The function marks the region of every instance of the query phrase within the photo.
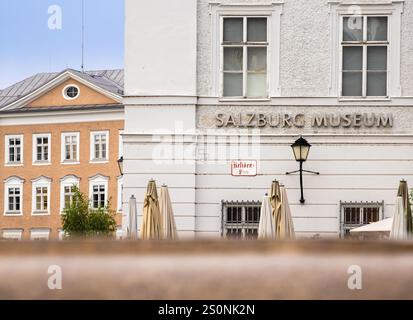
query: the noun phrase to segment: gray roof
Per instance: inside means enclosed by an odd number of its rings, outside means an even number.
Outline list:
[[[109,110],[123,110],[125,105],[119,104],[107,104],[103,105],[97,104],[95,105],[83,105],[61,106],[38,107],[24,107],[16,109],[4,110],[0,111],[0,114],[4,115],[7,114],[30,113],[53,111],[70,111],[83,110],[81,111],[90,110],[102,109]]]
[[[124,71],[122,69],[112,70],[102,70],[81,72],[73,69],[67,69],[62,72],[46,73],[39,73],[27,78],[0,91],[0,108],[14,102],[39,88],[66,71],[69,71],[86,80],[110,92],[121,95],[123,94]]]

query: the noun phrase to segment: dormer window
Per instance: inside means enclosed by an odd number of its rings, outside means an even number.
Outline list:
[[[79,95],[80,94],[80,90],[79,87],[73,84],[70,84],[63,89],[63,97],[67,100],[72,100],[76,99]]]

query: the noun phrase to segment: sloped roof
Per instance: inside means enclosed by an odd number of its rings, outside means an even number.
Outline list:
[[[106,90],[115,94],[121,95],[123,94],[124,76],[124,72],[122,69],[110,70],[101,70],[81,72],[73,69],[67,69],[62,72],[46,73],[39,73],[27,78],[0,91],[0,109],[5,106],[18,100],[34,91],[65,72],[68,71]]]

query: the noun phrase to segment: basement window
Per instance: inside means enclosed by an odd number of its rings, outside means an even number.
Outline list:
[[[222,201],[222,226],[223,224],[222,233],[224,238],[235,239],[247,239],[245,240],[257,239],[258,235],[258,230],[260,218],[261,202],[257,201]]]
[[[365,225],[372,223],[377,222],[383,219],[383,214],[384,202],[341,202],[341,233],[342,237],[348,237],[350,234],[350,230]]]

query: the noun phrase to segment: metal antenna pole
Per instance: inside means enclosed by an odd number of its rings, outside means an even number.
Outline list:
[[[82,0],[82,24],[81,47],[81,56],[82,54],[81,61],[81,71],[84,72],[84,0]]]

